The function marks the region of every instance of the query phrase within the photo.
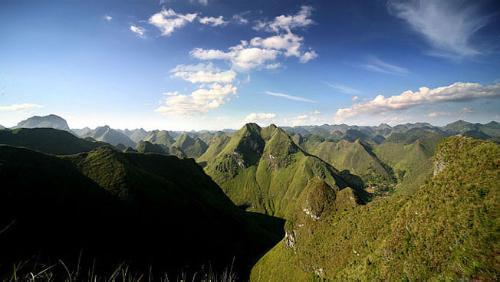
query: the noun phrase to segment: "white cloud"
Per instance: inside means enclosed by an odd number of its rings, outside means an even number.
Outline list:
[[[164,99],[161,104],[155,111],[166,115],[190,115],[198,113],[205,113],[220,106],[226,102],[231,94],[236,94],[237,88],[231,84],[224,84],[214,83],[210,85],[198,88],[189,95],[183,95],[176,92],[172,92],[166,93]]]
[[[269,70],[273,70],[278,69],[282,67],[281,63],[271,63],[273,64],[269,64],[264,67]]]
[[[291,126],[314,125],[312,124],[324,123],[325,121],[320,111],[315,110],[315,111],[309,113],[305,113],[294,117],[284,119],[284,124]]]
[[[445,112],[431,112],[426,115],[431,118],[435,118],[437,117],[449,115],[449,113]]]
[[[246,25],[244,24],[248,24],[249,20],[242,16],[244,15],[241,14],[237,14],[232,17],[235,22],[239,24]]]
[[[388,6],[391,12],[399,18],[404,20],[410,25],[412,29],[419,33],[432,45],[436,51],[432,53],[436,55],[453,56],[468,56],[477,55],[481,53],[478,49],[471,45],[470,41],[475,32],[487,24],[487,17],[480,15],[477,7],[462,1],[443,1],[421,0],[417,1],[402,2],[400,1],[390,1]]]
[[[227,51],[212,49],[207,49],[195,48],[190,52],[191,56],[201,60],[226,60],[231,62],[233,68],[240,71],[247,71],[256,68],[271,66],[277,66],[275,62],[279,56],[290,57],[298,57],[301,63],[305,63],[319,56],[314,50],[310,49],[305,52],[301,51],[304,38],[291,32],[291,28],[306,26],[313,22],[309,19],[312,9],[307,6],[303,6],[297,15],[276,17],[274,21],[263,24],[263,29],[278,33],[268,37],[255,37],[248,41],[243,40],[237,45],[229,47]]]
[[[274,113],[251,113],[245,117],[243,121],[245,123],[265,123],[267,124],[272,122],[277,115]]]
[[[163,36],[170,36],[175,30],[180,28],[184,26],[188,23],[192,22],[197,18],[198,14],[196,13],[178,14],[172,9],[166,9],[168,10],[163,9],[163,10],[153,15],[149,19],[149,23],[157,27],[161,31]]]
[[[201,60],[229,60],[235,69],[244,71],[252,69],[263,65],[269,61],[274,61],[280,52],[275,50],[252,47],[248,46],[247,42],[243,41],[240,44],[229,48],[228,53],[220,50],[208,50],[197,48],[190,52],[191,56]]]
[[[206,6],[208,5],[208,0],[190,0],[191,3],[196,2],[201,5]]]
[[[300,62],[302,63],[306,63],[318,57],[317,53],[313,50],[311,50],[304,53],[300,56]]]
[[[359,65],[363,68],[370,71],[388,74],[403,75],[410,73],[407,69],[397,65],[386,62],[376,57],[369,57],[366,63]]]
[[[474,111],[472,108],[468,107],[464,107],[463,109],[462,107],[461,113],[464,114],[469,113],[473,113]]]
[[[111,22],[113,18],[111,17],[113,16],[108,15],[105,15],[103,16],[104,20],[105,20],[109,22],[110,20]]]
[[[299,27],[306,27],[314,23],[310,17],[312,14],[312,10],[313,10],[311,6],[302,6],[298,13],[294,15],[282,15],[278,16],[273,20],[268,22],[264,22],[260,21],[254,27],[254,29],[259,30],[263,29],[269,31],[278,32],[283,30],[289,32],[293,29]]]
[[[324,82],[326,85],[340,92],[345,94],[352,95],[360,94],[362,92],[358,90],[349,86],[337,83]],[[356,97],[358,96],[353,96]]]
[[[144,37],[146,30],[143,28],[139,26],[131,25],[130,27],[130,31],[131,31],[136,34],[136,35],[140,37]]]
[[[230,83],[236,78],[236,74],[233,70],[223,71],[213,66],[213,64],[209,63],[208,64],[186,65],[179,65],[172,69],[171,72],[172,76],[178,78],[194,83]]]
[[[199,22],[206,25],[214,26],[219,26],[226,25],[228,22],[224,20],[223,16],[218,16],[220,17],[205,17],[199,18]]]
[[[284,93],[280,93],[276,92],[266,91],[265,94],[268,95],[276,97],[279,97],[291,100],[303,102],[312,103],[316,103],[316,101],[302,97],[298,96],[289,95]]]
[[[470,100],[485,98],[491,98],[500,97],[500,83],[486,86],[476,83],[466,83],[458,82],[447,86],[430,89],[422,86],[418,91],[414,92],[410,90],[404,92],[398,95],[387,97],[387,98],[382,95],[378,95],[374,99],[367,102],[355,104],[349,108],[344,108],[337,110],[335,117],[336,121],[340,121],[360,115],[366,115],[382,113],[406,109],[426,104],[431,104],[447,102]]]
[[[32,110],[44,107],[41,105],[30,103],[24,103],[22,104],[15,104],[4,106],[0,106],[0,111],[12,112]]]

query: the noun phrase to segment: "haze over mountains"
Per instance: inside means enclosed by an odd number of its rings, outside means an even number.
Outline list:
[[[108,268],[120,261],[126,261],[137,271],[145,264],[159,266],[158,270],[176,274],[182,268],[193,271],[209,261],[218,272],[232,263],[237,274],[255,281],[281,281],[322,279],[345,280],[400,279],[442,279],[465,278],[490,280],[499,274],[493,258],[497,249],[484,242],[496,242],[494,212],[498,207],[500,175],[500,123],[475,124],[460,121],[441,127],[423,123],[390,126],[383,124],[374,127],[339,125],[306,126],[281,128],[274,125],[262,127],[252,122],[235,131],[172,132],[163,130],[116,130],[106,126],[84,130],[54,129],[66,123],[62,118],[51,115],[25,120],[17,128],[0,130],[0,175],[5,185],[0,190],[0,225],[10,226],[0,243],[5,252],[0,255],[0,263],[10,264],[41,251],[43,260],[64,259],[73,264],[79,250],[100,261],[103,268]],[[46,230],[34,240],[30,235],[30,229]],[[24,123],[31,128],[21,128]]]

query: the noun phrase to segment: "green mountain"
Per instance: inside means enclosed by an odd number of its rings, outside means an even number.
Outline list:
[[[0,264],[5,265],[23,260],[37,254],[37,262],[43,263],[61,259],[67,263],[76,262],[81,251],[87,259],[98,261],[98,269],[105,269],[123,262],[139,267],[150,266],[157,271],[174,271],[209,263],[215,269],[220,270],[234,262],[234,269],[244,274],[255,261],[281,237],[268,228],[271,222],[279,227],[279,221],[269,218],[256,217],[237,208],[222,191],[193,160],[155,154],[121,153],[109,147],[100,147],[85,153],[61,157],[47,155],[26,149],[0,145],[0,177],[2,184],[0,191],[0,226],[6,226],[12,223],[10,228],[1,234],[0,247]]]
[[[256,124],[247,124],[235,133],[216,157],[208,161],[205,170],[222,188],[234,203],[250,210],[284,218],[289,218],[298,204],[297,200],[302,194],[310,179],[318,177],[335,190],[340,190],[349,186],[354,187],[359,185],[353,185],[355,179],[349,174],[341,174],[333,167],[322,160],[305,152],[291,140],[290,136],[281,129],[273,125],[262,129]],[[362,195],[362,191],[357,191],[359,199]]]
[[[171,147],[175,142],[175,139],[171,137],[168,131],[162,130],[156,130],[152,131],[146,136],[141,140],[146,141],[153,143],[154,144],[158,144],[163,145],[167,147]]]
[[[303,145],[309,153],[319,157],[333,166],[340,170],[346,170],[355,175],[360,176],[366,186],[376,189],[386,190],[394,184],[396,180],[390,167],[385,164],[374,154],[371,146],[357,138],[353,143],[347,140],[341,140],[337,142],[329,141],[325,141],[318,143],[311,140],[312,145],[307,142]]]
[[[71,131],[66,121],[62,118],[56,115],[51,114],[46,116],[34,116],[20,122],[13,128],[51,128],[68,131]]]
[[[412,193],[417,188],[424,183],[428,176],[432,174],[432,156],[434,155],[437,145],[445,136],[444,134],[419,128],[415,128],[403,133],[393,133],[387,138],[385,142],[374,147],[373,151],[378,158],[391,167],[397,179],[398,185],[396,190],[403,193]]]
[[[203,154],[207,149],[208,148],[207,144],[200,139],[196,137],[194,138],[190,137],[188,134],[184,133],[178,137],[173,145],[173,146],[177,147],[183,151],[189,158],[197,158]]]
[[[102,141],[115,146],[119,144],[122,144],[128,147],[135,147],[136,145],[129,137],[122,133],[117,130],[113,129],[108,126],[101,126],[103,127],[98,127],[90,132],[85,136],[81,137],[90,137],[98,141]]]
[[[286,223],[286,238],[262,258],[252,270],[251,281],[297,281],[301,280],[366,281],[424,280],[443,281],[468,280],[481,281],[497,281],[499,273],[497,255],[500,250],[498,244],[498,217],[500,190],[500,145],[464,137],[450,137],[440,144],[434,157],[433,172],[426,183],[420,187],[411,195],[393,194],[389,197],[379,198],[363,206],[349,206],[334,210],[331,204],[324,205],[321,218],[312,218],[304,211],[298,210],[293,221]],[[332,200],[331,196],[322,196],[326,203]]]
[[[211,160],[212,160],[223,150],[230,139],[226,134],[222,134],[213,137],[210,142],[210,144],[206,150],[197,160],[198,162],[202,163],[206,163]]]
[[[150,133],[142,128],[139,129],[127,130],[129,129],[127,129],[120,131],[129,137],[133,142],[138,143],[142,140]]]
[[[0,144],[9,145],[19,147],[25,147],[34,150],[50,154],[63,155],[80,153],[89,151],[98,147],[106,145],[106,144],[99,142],[95,142],[79,138],[66,131],[49,128],[35,128],[31,129],[27,128],[18,128],[20,129],[7,130],[9,129],[0,130]]]
[[[154,144],[150,142],[146,141],[140,141],[135,148],[137,152],[144,153],[150,153],[168,155],[169,152],[168,149],[158,144]]]

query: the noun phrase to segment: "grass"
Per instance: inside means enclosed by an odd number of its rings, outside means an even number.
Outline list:
[[[494,143],[459,137],[451,137],[439,145],[434,159],[442,170],[433,177],[429,176],[426,182],[411,195],[396,193],[388,197],[378,198],[366,205],[342,209],[323,216],[320,220],[314,220],[302,213],[296,214],[295,219],[286,223],[286,233],[295,236],[294,248],[288,248],[283,241],[265,255],[252,269],[251,281],[279,281],[302,280],[320,279],[346,281],[353,280],[369,281],[374,280],[473,280],[496,281],[499,277],[497,255],[500,250],[498,217],[500,189],[500,146]]]

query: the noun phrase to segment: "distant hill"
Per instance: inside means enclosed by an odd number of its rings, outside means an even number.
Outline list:
[[[117,130],[113,129],[108,126],[103,126],[101,127],[97,127],[96,129],[92,130],[82,137],[90,137],[96,140],[108,143],[115,146],[119,144],[122,144],[128,147],[134,147],[136,146],[135,142],[130,139],[129,137],[122,133]]]
[[[127,129],[119,131],[121,132],[128,136],[133,142],[138,143],[144,139],[144,138],[150,133],[142,128],[138,129],[129,130]]]
[[[96,260],[100,269],[110,268],[125,261],[135,267],[151,266],[155,271],[172,271],[175,278],[175,271],[191,267],[198,269],[203,263],[220,270],[234,262],[234,269],[244,275],[253,262],[279,239],[279,235],[260,222],[259,218],[238,209],[192,159],[181,160],[175,157],[152,154],[121,153],[109,147],[100,147],[86,153],[62,157],[51,156],[20,148],[0,146],[0,177],[2,184],[0,191],[0,226],[6,226],[13,221],[12,227],[2,233],[0,262],[5,265],[37,255],[37,262],[43,263],[60,259],[66,263],[77,262],[79,253],[83,251],[84,264],[91,266],[92,260]],[[28,230],[36,230],[36,236]]]
[[[440,144],[434,157],[434,164],[430,164],[433,172],[427,178],[427,182],[411,195],[394,194],[385,198],[380,198],[363,206],[346,206],[342,209],[332,208],[331,196],[326,196],[325,192],[317,192],[329,208],[322,210],[321,218],[314,218],[305,210],[298,210],[293,220],[286,223],[286,237],[260,260],[252,270],[251,281],[335,281],[460,280],[495,281],[498,277],[498,265],[495,258],[498,253],[498,217],[500,190],[497,185],[500,181],[500,148],[498,144],[462,137],[450,137]]]
[[[167,155],[170,153],[169,152],[168,148],[162,147],[162,146],[158,144],[154,144],[147,141],[140,141],[135,148],[137,152],[144,153],[150,153]]]
[[[289,218],[299,203],[295,200],[302,194],[310,179],[318,177],[334,190],[340,190],[350,186],[354,188],[360,187],[352,183],[351,175],[342,175],[333,167],[320,159],[305,152],[291,140],[290,136],[280,128],[272,125],[263,129],[255,124],[247,124],[234,134],[224,147],[213,159],[207,160],[206,171],[222,188],[225,192],[237,205],[256,211],[279,217]],[[358,200],[361,199],[362,191],[357,191]]]
[[[193,138],[187,134],[185,133],[184,133],[177,137],[177,138],[173,146],[177,147],[183,151],[188,157],[193,158],[197,158],[203,154],[207,149],[208,148],[207,144],[197,137]]]
[[[5,127],[1,125],[0,126],[0,130],[6,129],[5,128]]]
[[[374,154],[371,146],[358,139],[354,140],[356,141],[351,142],[347,140],[341,140],[336,142],[332,141],[324,141],[320,143],[314,143],[309,146],[306,142],[304,145],[307,151],[312,154],[319,157],[340,170],[348,170],[353,174],[359,176],[363,179],[365,186],[373,186],[385,190],[394,184],[396,180],[390,167],[385,164]]]
[[[105,146],[105,143],[91,141],[79,138],[66,131],[49,128],[18,128],[20,129],[6,130],[0,130],[0,144],[10,145],[18,147],[24,147],[41,152],[50,154],[63,155],[74,154],[89,151],[101,146]]]
[[[167,147],[171,147],[175,142],[175,139],[171,136],[169,132],[165,130],[156,130],[152,131],[141,140],[146,141],[153,143],[154,144],[158,144],[163,145]]]
[[[71,131],[65,119],[62,118],[56,115],[51,114],[46,116],[34,116],[20,122],[13,128],[51,128],[68,131]]]

